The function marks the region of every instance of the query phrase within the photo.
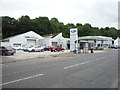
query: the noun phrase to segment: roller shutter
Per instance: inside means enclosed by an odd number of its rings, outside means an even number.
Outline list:
[[[28,45],[36,45],[36,40],[32,40],[28,39],[27,42]]]

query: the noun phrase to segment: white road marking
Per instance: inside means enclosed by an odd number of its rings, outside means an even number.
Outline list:
[[[89,61],[85,61],[87,62],[80,63],[80,65],[85,64],[91,62]]]
[[[63,68],[66,69],[77,66],[80,64],[76,64],[71,66],[65,67]]]
[[[0,85],[4,85],[13,83],[25,80],[33,78],[44,75],[42,74],[38,74],[36,75],[35,75],[24,78],[16,80],[15,80],[8,82],[0,84]]]
[[[78,64],[73,65],[65,67],[63,68],[66,69],[71,68],[76,66],[85,64],[89,62],[90,61],[88,61]]]

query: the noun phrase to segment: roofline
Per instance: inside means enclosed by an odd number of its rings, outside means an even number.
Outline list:
[[[105,37],[106,38],[95,36],[85,36],[82,38],[83,37],[78,37],[79,40],[95,40],[106,41],[110,41],[108,40],[113,41],[114,41],[114,39]],[[87,39],[87,37],[88,37],[88,38]],[[79,39],[80,38],[82,39]]]
[[[4,40],[8,40],[6,39],[12,38],[16,36],[18,36],[29,32],[33,32],[35,31],[29,31],[24,33],[23,33],[12,36],[2,39]],[[35,32],[35,33],[36,33],[37,32]]]

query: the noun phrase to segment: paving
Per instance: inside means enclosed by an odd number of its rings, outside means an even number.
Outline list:
[[[16,51],[15,55],[9,56],[2,56],[2,63],[7,63],[20,61],[27,60],[34,58],[47,58],[52,57],[52,55],[60,54],[63,53],[61,54],[69,53],[69,50],[65,50],[64,52],[52,52],[48,51],[40,52],[25,52],[21,50],[17,50],[19,51]]]
[[[65,50],[63,53],[62,51],[58,52],[52,52],[48,51],[40,52],[25,52],[21,50],[17,50],[19,51],[16,51],[15,55],[9,56],[3,56],[1,57],[2,61],[1,63],[3,64],[8,63],[21,61],[28,60],[36,58],[43,58],[58,57],[70,57],[82,55],[89,54],[90,52],[90,51],[87,53],[83,53],[81,50],[81,53],[77,54],[71,53],[70,50]],[[107,50],[94,50],[94,53],[104,52]]]
[[[7,63],[3,65],[2,66],[3,71],[2,74],[3,80],[2,84],[3,88],[117,88],[118,86],[118,63],[118,51],[116,50],[109,50],[102,52],[91,53],[83,55],[74,56],[61,58],[62,57],[40,58],[36,58],[24,61],[11,63]]]

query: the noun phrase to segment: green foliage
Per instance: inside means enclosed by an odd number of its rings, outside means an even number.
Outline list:
[[[79,34],[77,35],[81,36],[85,36],[92,35],[93,30],[92,29],[91,25],[90,24],[86,24],[84,25],[79,27],[78,30]]]
[[[6,16],[4,17],[2,17],[2,31],[3,35],[2,33],[3,38],[5,38],[11,36],[15,34],[15,29],[17,28],[15,24],[16,24],[16,20],[13,18]]]
[[[38,18],[32,20],[33,25],[32,23],[32,29],[31,30],[36,32],[37,33],[41,35],[50,34],[51,32],[50,28],[51,24],[48,18],[49,17],[40,17]]]
[[[20,34],[31,30],[32,26],[32,23],[30,17],[26,15],[27,16],[22,16],[17,20],[16,25],[17,29],[16,27],[16,34]]]
[[[73,23],[69,23],[65,25],[63,24],[65,23],[59,22],[57,18],[51,18],[49,21],[48,17],[38,17],[34,19],[30,19],[30,17],[26,15],[25,16],[21,16],[20,18],[16,20],[15,18],[10,18],[12,17],[6,16],[2,17],[2,36],[3,38],[7,38],[7,37],[19,34],[24,33],[28,31],[34,31],[39,34],[41,35],[54,34],[62,32],[64,37],[68,37],[69,39],[70,33],[70,29],[73,28],[78,28],[78,35],[81,36],[106,36],[113,37],[115,40],[119,35],[120,37],[120,30],[116,30],[118,29],[112,27],[112,28],[107,27],[105,28],[100,28],[100,29],[97,27],[92,27],[91,24],[85,23],[87,24],[82,25],[81,23],[77,23],[75,26]]]

